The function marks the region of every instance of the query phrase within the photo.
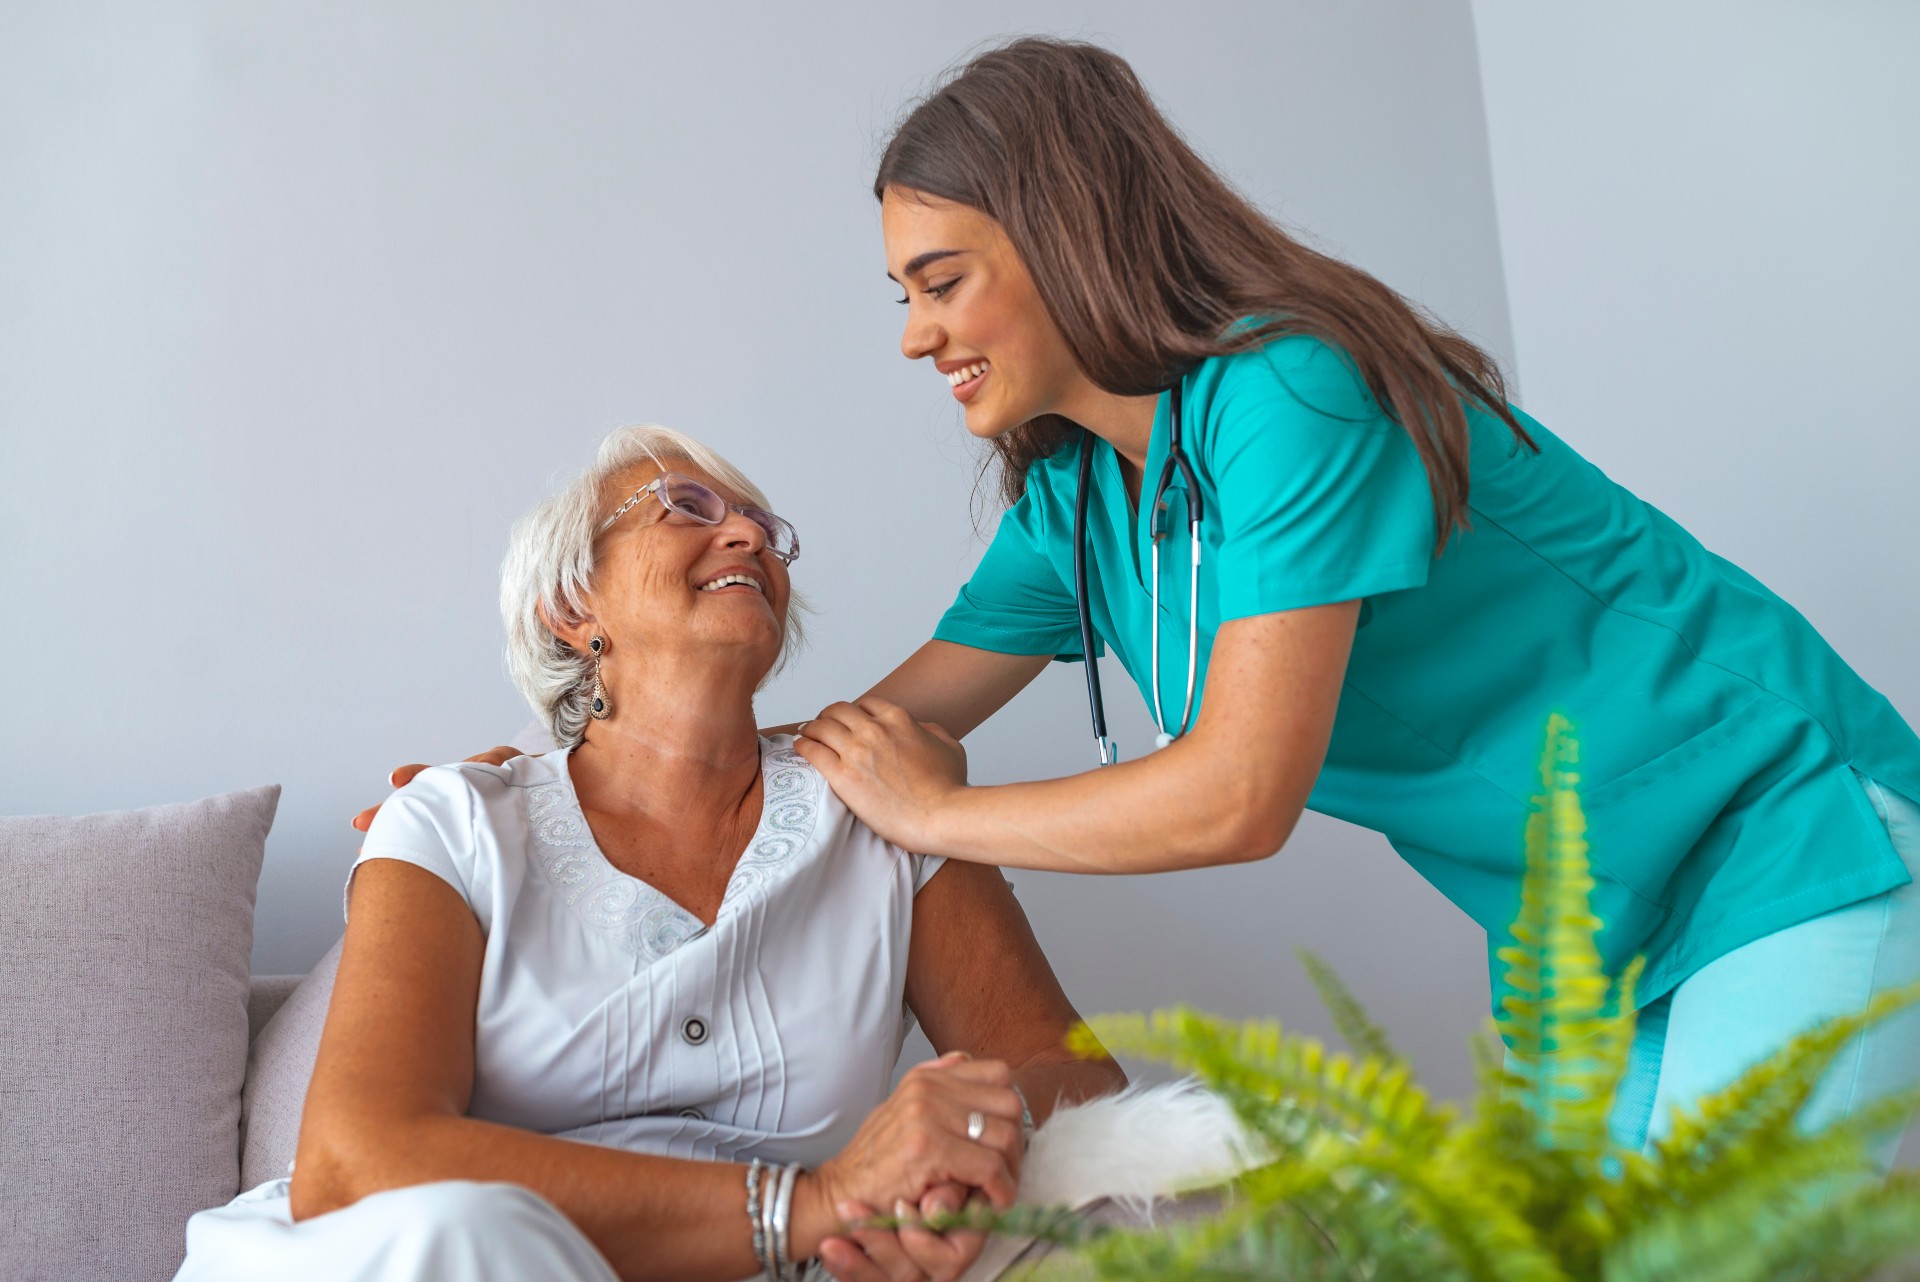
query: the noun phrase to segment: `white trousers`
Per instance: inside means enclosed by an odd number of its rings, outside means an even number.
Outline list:
[[[174,1282],[409,1282],[616,1282],[618,1276],[590,1240],[552,1204],[530,1190],[513,1184],[448,1181],[378,1192],[340,1210],[294,1223],[289,1212],[287,1179],[261,1185],[224,1206],[196,1213],[187,1223],[187,1256]]]

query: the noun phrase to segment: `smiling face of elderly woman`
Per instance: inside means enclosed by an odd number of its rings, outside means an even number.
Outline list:
[[[620,688],[636,667],[627,656],[644,656],[648,667],[736,663],[751,688],[772,669],[780,654],[791,591],[787,565],[769,549],[767,532],[754,520],[732,508],[749,502],[691,460],[669,460],[664,471],[698,482],[726,500],[730,508],[718,525],[708,525],[669,509],[655,494],[648,494],[601,533],[596,544],[593,582],[585,602],[593,618],[580,626],[555,630],[579,651],[595,633],[610,641],[605,677],[617,708]],[[618,472],[602,490],[602,521],[664,472],[658,464],[648,463]]]
[[[590,467],[515,523],[502,566],[500,600],[511,677],[561,748],[576,747],[592,724],[596,675],[609,693],[659,677],[678,682],[668,701],[689,695],[710,709],[713,698],[743,678],[749,696],[801,640],[806,601],[791,588],[785,559],[799,553],[791,527],[764,511],[768,501],[745,473],[696,439],[657,424],[636,424],[609,432]],[[648,488],[666,473],[685,478],[706,496],[674,487]],[[678,506],[705,516],[712,524],[672,510],[660,500],[664,491]],[[598,634],[612,646],[597,657],[589,643]],[[747,583],[719,584],[729,571],[745,576]],[[630,727],[614,699],[615,721]],[[661,701],[641,688],[642,701]],[[751,505],[754,516],[732,510]]]

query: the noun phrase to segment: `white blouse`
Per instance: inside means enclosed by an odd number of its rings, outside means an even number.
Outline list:
[[[471,1116],[562,1137],[681,1158],[819,1163],[837,1152],[888,1091],[910,1019],[903,1002],[914,896],[943,862],[889,845],[857,820],[783,736],[760,742],[765,800],[759,826],[734,869],[711,929],[651,885],[614,869],[596,846],[571,785],[565,751],[515,758],[502,767],[464,764],[427,769],[381,807],[353,869],[371,859],[399,859],[426,869],[452,885],[472,908],[486,939],[478,1001]]]

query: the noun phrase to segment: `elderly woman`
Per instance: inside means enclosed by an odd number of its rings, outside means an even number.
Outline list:
[[[1061,1043],[1076,1018],[997,869],[920,857],[881,841],[843,806],[785,738],[759,737],[751,701],[797,630],[788,568],[799,552],[795,533],[739,470],[681,434],[647,426],[613,433],[590,471],[515,527],[501,590],[513,676],[562,748],[500,765],[456,765],[423,772],[380,810],[348,881],[349,925],[291,1174],[191,1220],[182,1278],[784,1279],[814,1257],[845,1282],[955,1277],[978,1250],[978,1238],[849,1226],[877,1212],[954,1209],[971,1194],[1004,1206],[1014,1199],[1025,1132],[1057,1105],[1119,1087],[1117,1067],[1073,1060]],[[912,1011],[942,1054],[888,1089]]]

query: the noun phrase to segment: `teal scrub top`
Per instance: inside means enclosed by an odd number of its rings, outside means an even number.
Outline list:
[[[1344,353],[1308,336],[1292,336],[1201,364],[1183,380],[1185,448],[1205,499],[1199,630],[1200,704],[1212,639],[1226,620],[1358,599],[1363,602],[1327,755],[1308,806],[1380,832],[1429,882],[1488,931],[1496,1010],[1501,992],[1493,956],[1518,908],[1524,836],[1550,711],[1577,725],[1602,952],[1611,970],[1644,953],[1640,1003],[1656,999],[1705,964],[1754,939],[1910,881],[1853,772],[1920,799],[1920,737],[1790,606],[1516,409],[1541,452],[1529,452],[1502,421],[1470,404],[1470,524],[1434,556],[1434,507],[1426,473],[1408,433],[1383,413]],[[1073,516],[1080,448],[1097,449],[1089,517],[1089,593],[1093,626],[1151,701],[1149,525],[1133,511],[1113,449],[1086,434],[1030,468],[1026,495],[1006,513],[983,560],[935,631],[935,638],[997,652],[1082,657],[1073,590]],[[1184,706],[1189,562],[1183,496],[1174,492],[1161,560],[1161,699],[1170,723]],[[1168,400],[1160,398],[1145,472],[1148,495],[1166,457]]]

